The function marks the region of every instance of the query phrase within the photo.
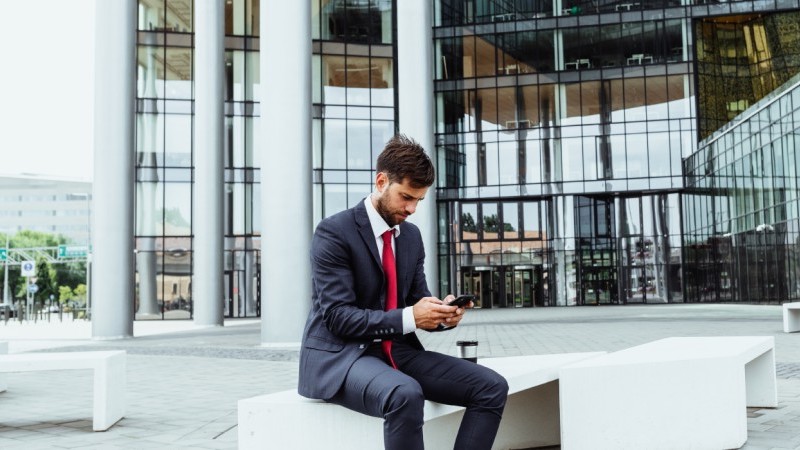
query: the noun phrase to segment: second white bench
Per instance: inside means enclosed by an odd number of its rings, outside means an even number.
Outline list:
[[[383,419],[367,416],[334,404],[300,397],[295,389],[241,400],[238,404],[238,443],[240,449],[277,448],[370,449],[383,447]],[[479,363],[493,369],[505,377],[509,385],[509,396],[494,446],[495,450],[557,445],[560,441],[558,371],[564,365],[600,355],[605,352],[592,352],[479,359]],[[452,448],[465,408],[425,401],[423,434],[426,448],[437,449]]]
[[[0,354],[0,377],[4,377],[4,372],[17,372],[86,369],[93,369],[93,431],[105,431],[121,419],[125,413],[126,403],[125,395],[126,379],[126,351],[87,351],[80,352],[36,353]],[[1,378],[0,380],[0,392],[7,389]],[[0,343],[0,353],[8,348]],[[2,407],[2,396],[0,396],[0,407]]]
[[[717,449],[742,447],[747,439],[747,407],[777,407],[777,391],[773,336],[733,336],[729,337],[679,337],[663,339],[576,363],[560,369],[562,450],[584,449]]]
[[[792,302],[782,304],[783,318],[783,331],[787,333],[800,331],[800,302]]]

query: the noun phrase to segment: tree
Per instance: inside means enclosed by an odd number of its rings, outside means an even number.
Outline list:
[[[72,299],[73,297],[73,291],[69,286],[65,286],[61,285],[63,286],[59,286],[59,295],[58,299],[59,303],[63,304]]]
[[[68,243],[68,238],[62,235],[52,234],[37,231],[27,230],[21,230],[11,237],[10,242],[12,248],[53,247]]]
[[[87,295],[87,286],[84,284],[79,284],[73,291],[73,299],[84,304],[86,303]]]
[[[462,214],[461,227],[462,231],[471,232],[477,232],[477,228],[475,224],[475,221],[470,212]]]
[[[59,293],[58,285],[56,279],[56,271],[48,261],[43,258],[39,258],[36,262],[37,271],[36,272],[38,290],[35,296],[36,298],[43,299],[49,298],[52,295],[54,299]]]

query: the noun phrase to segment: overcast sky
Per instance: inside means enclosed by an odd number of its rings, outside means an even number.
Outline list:
[[[0,0],[0,54],[3,58],[0,64],[0,175],[31,173],[90,180],[92,176],[92,145],[94,21],[94,0],[48,0],[22,1]]]

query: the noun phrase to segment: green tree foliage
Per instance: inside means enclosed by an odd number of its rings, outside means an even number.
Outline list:
[[[183,216],[179,208],[176,207],[158,210],[158,215],[163,214],[165,222],[183,228],[189,227],[190,225],[187,220]]]
[[[497,214],[491,214],[493,215],[484,216],[484,231],[489,232],[498,232],[500,223]],[[503,223],[503,231],[515,231],[513,226],[509,223]]]
[[[72,292],[74,286],[80,285],[86,278],[86,264],[82,262],[74,262],[63,264],[49,264],[45,258],[40,258],[36,261],[38,290],[34,297],[38,301],[48,299],[51,295],[60,301],[62,294],[60,287],[64,286]],[[55,247],[69,243],[69,239],[62,235],[28,230],[24,230],[12,235],[9,234],[9,248],[32,248]],[[9,291],[14,294],[15,299],[24,299],[27,295],[27,279],[21,276],[21,266],[9,266]],[[0,232],[0,246],[5,247],[6,234]]]
[[[68,286],[59,286],[59,295],[58,299],[59,303],[64,303],[72,299],[73,297],[73,290]]]
[[[471,232],[477,232],[477,228],[475,224],[475,221],[471,214],[472,213],[466,213],[462,214],[461,227],[462,231]]]
[[[59,286],[67,286],[74,287],[81,283],[84,283],[86,279],[86,262],[73,262],[69,263],[56,265],[57,274],[56,275],[56,281]]]
[[[18,232],[10,238],[10,247],[15,248],[52,247],[68,243],[68,239],[62,235],[52,234],[37,231],[23,230]]]
[[[73,291],[73,299],[79,302],[84,303],[86,302],[87,294],[87,286],[84,284],[79,284]]]
[[[36,283],[39,288],[36,297],[42,299],[47,299],[52,295],[55,299],[59,293],[56,278],[56,271],[48,261],[43,258],[39,258],[36,262],[37,272],[37,279]]]

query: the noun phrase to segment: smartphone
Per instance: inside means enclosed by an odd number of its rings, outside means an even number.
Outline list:
[[[472,301],[476,300],[476,296],[471,294],[464,294],[455,298],[455,299],[448,303],[449,306],[463,307],[467,305]]]

